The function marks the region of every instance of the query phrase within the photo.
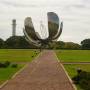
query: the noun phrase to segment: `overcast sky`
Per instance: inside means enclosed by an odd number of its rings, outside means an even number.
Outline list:
[[[40,21],[43,21],[45,24],[47,21],[47,17],[46,19],[47,12],[53,11],[57,13],[60,18],[60,21],[63,21],[64,23],[63,33],[59,39],[63,41],[70,41],[78,43],[84,39],[86,38],[90,38],[90,0],[0,0],[0,37],[4,39],[8,38],[11,34],[12,36],[12,29],[11,25],[12,23],[12,19],[16,19],[17,21],[17,35],[23,35],[23,31],[22,29],[24,26],[24,21],[25,17],[29,16],[32,17],[36,31],[39,31],[40,23]],[[46,28],[47,30],[47,27]]]

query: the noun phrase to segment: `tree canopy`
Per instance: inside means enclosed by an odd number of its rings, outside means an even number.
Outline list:
[[[4,40],[0,38],[0,49],[6,49],[4,48],[11,49],[39,49],[39,48],[30,43],[28,43],[28,40],[27,42],[24,36],[12,36],[10,37],[6,40],[4,42]],[[48,49],[69,49],[73,50],[82,49],[86,50],[84,49],[89,50],[90,50],[90,39],[86,39],[82,41],[81,40],[81,45],[78,44],[73,42],[69,42],[59,41],[55,42],[57,41],[51,42],[50,41],[49,45],[47,45],[44,47],[43,48],[43,49],[47,48]]]
[[[35,46],[29,44],[26,40],[24,36],[13,36],[9,38],[5,41],[6,48],[10,48],[11,50],[11,48],[18,49],[24,49],[31,48],[35,48]]]
[[[4,46],[4,40],[0,38],[0,48],[3,48]]]
[[[84,39],[86,40],[81,41],[81,45],[82,49],[86,49],[90,50],[90,39]]]

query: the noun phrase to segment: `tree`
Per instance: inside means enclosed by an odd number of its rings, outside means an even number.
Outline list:
[[[0,38],[0,48],[3,48],[4,46],[4,40]]]
[[[50,42],[48,48],[51,49],[63,49],[65,44],[63,41],[53,41],[55,42]]]
[[[65,45],[65,49],[75,49],[73,50],[77,49],[80,49],[81,47],[79,44],[71,42],[66,42]]]
[[[81,41],[81,45],[82,49],[86,49],[90,50],[90,39],[84,39],[86,40]]]
[[[26,40],[24,36],[13,36],[9,38],[5,41],[6,48],[14,49],[12,48],[17,49],[24,49],[31,48],[35,48],[35,46],[29,44]]]
[[[50,45],[49,48],[50,49],[70,49],[73,50],[71,49],[76,50],[81,49],[81,46],[79,44],[71,42],[68,42],[58,41],[56,42],[52,42],[48,45]]]
[[[57,41],[56,44],[56,49],[64,49],[65,45],[65,42],[61,41]]]

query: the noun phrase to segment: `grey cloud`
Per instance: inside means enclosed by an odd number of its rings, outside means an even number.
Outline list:
[[[60,5],[56,4],[47,3],[39,4],[31,4],[33,3],[27,4],[22,4],[14,2],[8,1],[2,1],[4,0],[0,1],[0,3],[3,3],[1,4],[6,5],[14,7],[21,7],[25,8],[26,6],[26,8],[33,7],[60,7]]]
[[[39,7],[37,5],[33,4],[27,4],[29,5],[24,4],[14,3],[16,2],[12,3],[14,2],[5,1],[1,1],[0,3],[2,3],[2,4],[11,6],[16,7]]]
[[[88,8],[86,9],[90,8],[90,0],[80,0],[80,3],[78,3],[71,5],[71,7],[80,8],[84,9],[82,8]]]
[[[82,4],[75,4],[77,5],[72,5],[72,7],[79,8],[86,8],[86,6]]]
[[[82,2],[86,3],[90,3],[90,0],[82,0]]]
[[[83,9],[88,7],[87,6],[83,4],[75,4],[71,5],[67,5],[66,8],[67,9],[71,10],[69,9],[74,8],[81,9],[79,8]]]
[[[81,0],[79,3],[75,2],[76,3],[69,4],[64,7],[64,9],[69,10],[72,8],[81,9],[90,9],[90,0]]]

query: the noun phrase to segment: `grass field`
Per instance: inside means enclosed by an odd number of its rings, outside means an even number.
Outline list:
[[[0,84],[1,84],[5,81],[10,79],[14,74],[24,66],[24,64],[18,64],[18,67],[17,68],[13,68],[10,66],[7,68],[0,68]]]
[[[86,65],[82,65],[78,64],[80,65],[64,65],[64,66],[68,73],[68,75],[72,78],[77,75],[77,69],[79,68],[84,71],[90,72],[90,64]],[[77,90],[83,90],[78,86],[80,85],[75,85],[77,86]]]
[[[59,60],[63,62],[90,62],[90,50],[57,50],[56,53]]]
[[[14,62],[18,62],[16,63],[21,62],[29,62],[33,60],[39,53],[39,50],[35,50],[25,49],[0,49],[0,62],[9,61],[13,63]],[[17,68],[11,68],[10,66],[7,68],[0,68],[0,84],[1,84],[5,81],[9,79],[20,69],[25,65],[23,64],[21,64],[19,63]]]
[[[85,71],[90,72],[90,65],[89,64],[87,65],[88,64],[84,65],[80,65],[82,64],[76,65],[71,65],[73,64],[69,65],[64,65],[65,69],[67,70],[69,75],[72,77],[75,77],[73,76],[77,75],[77,69],[79,68]]]
[[[26,62],[30,61],[35,57],[36,57],[39,52],[39,50],[35,50],[25,49],[1,49],[0,52],[0,62],[4,61],[17,62]]]
[[[56,54],[58,58],[61,62],[90,62],[90,50],[58,50],[57,49]],[[79,68],[85,71],[90,72],[90,64],[86,65],[88,64],[84,65],[78,64],[79,65],[76,64],[72,65],[74,64],[70,64],[68,65],[64,65],[65,68],[71,78],[77,75],[77,69]],[[77,85],[77,89],[79,90],[83,90],[78,86],[80,85]]]

